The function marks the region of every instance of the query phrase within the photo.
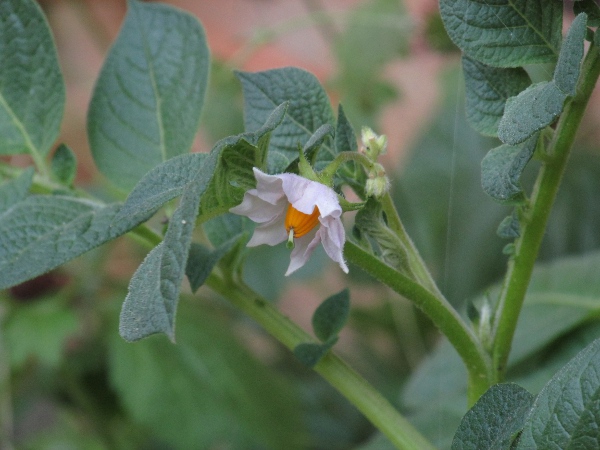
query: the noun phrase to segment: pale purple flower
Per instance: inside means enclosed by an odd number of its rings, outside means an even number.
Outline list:
[[[257,187],[246,192],[241,204],[229,210],[233,213],[246,216],[258,224],[248,245],[249,247],[267,244],[272,246],[288,240],[295,245],[291,253],[291,259],[286,275],[291,274],[305,264],[318,244],[322,244],[328,256],[340,265],[343,271],[347,273],[348,269],[343,257],[343,247],[345,240],[345,233],[341,219],[342,210],[336,193],[330,188],[320,183],[312,181],[295,174],[287,173],[275,175],[267,175],[254,167],[254,172],[257,182]]]

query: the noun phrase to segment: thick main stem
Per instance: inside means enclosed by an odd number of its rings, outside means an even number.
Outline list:
[[[415,450],[428,450],[434,448],[386,399],[365,380],[336,355],[330,352],[313,369],[324,377],[330,384],[340,392],[366,416],[398,449]],[[216,275],[211,274],[206,283],[212,289],[226,298],[234,305],[254,319],[268,332],[289,349],[293,350],[298,344],[315,341],[312,337],[245,285],[226,283]]]
[[[529,209],[526,211],[521,230],[521,235],[516,242],[515,252],[509,263],[507,272],[496,310],[493,334],[493,354],[494,382],[504,379],[509,354],[518,319],[544,234],[548,220],[568,159],[571,148],[586,107],[600,73],[600,56],[598,48],[592,44],[585,59],[576,95],[567,104],[559,121],[552,140],[547,150],[548,155],[540,172],[533,191]]]

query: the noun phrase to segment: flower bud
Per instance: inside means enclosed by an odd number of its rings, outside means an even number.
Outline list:
[[[361,131],[361,138],[363,146],[362,150],[372,161],[376,161],[379,155],[385,154],[387,150],[387,137],[384,135],[379,135],[375,134],[371,128],[367,127],[363,127]]]
[[[390,187],[390,183],[388,178],[385,173],[385,170],[381,164],[375,163],[373,167],[370,171],[365,187],[366,195],[371,196],[378,198],[382,197],[388,191]]]

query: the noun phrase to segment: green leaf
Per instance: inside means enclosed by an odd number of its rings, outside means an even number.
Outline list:
[[[302,343],[296,346],[293,351],[294,355],[299,359],[301,363],[310,368],[313,368],[327,353],[337,341],[337,336],[335,336],[327,342],[321,344],[313,343]]]
[[[326,342],[333,338],[335,338],[346,323],[349,317],[350,307],[350,298],[348,289],[345,289],[340,292],[329,297],[321,303],[314,313],[312,319],[312,324],[315,334],[321,341]]]
[[[179,296],[181,283],[186,270],[186,264],[191,244],[192,234],[201,197],[208,185],[213,164],[206,164],[199,169],[192,182],[185,187],[180,203],[170,220],[168,228],[163,241],[150,252],[132,277],[127,295],[121,309],[119,332],[124,339],[131,342],[159,332],[167,334],[171,340],[175,341],[175,317]]]
[[[153,214],[166,202],[180,195],[186,185],[193,181],[194,176],[202,165],[208,163],[208,154],[192,153],[172,158],[147,172],[130,193],[118,214],[116,220],[134,217],[146,217]]]
[[[109,373],[111,385],[115,387],[127,416],[146,427],[155,438],[153,442],[163,442],[176,449],[205,449],[223,446],[228,448],[305,449],[305,430],[295,386],[290,385],[277,373],[258,361],[236,337],[235,323],[224,320],[224,315],[206,307],[204,302],[189,299],[180,305],[180,317],[178,321],[178,344],[174,346],[161,336],[155,336],[133,344],[126,343],[114,333],[109,333]]]
[[[497,232],[498,236],[504,239],[512,239],[516,238],[520,236],[520,223],[516,211],[511,215],[504,218],[498,227]]]
[[[51,367],[57,367],[65,355],[67,338],[77,332],[79,325],[77,317],[73,309],[67,307],[56,299],[46,298],[41,302],[16,308],[7,321],[3,324],[4,334],[9,350],[11,365],[14,369],[23,368],[30,357]]]
[[[317,129],[304,145],[303,150],[309,160],[315,156],[318,158],[318,152],[321,147],[327,142],[329,144],[328,142],[333,135],[335,130],[331,124],[324,124]],[[318,165],[315,169],[319,169]]]
[[[77,168],[77,164],[76,157],[72,150],[65,144],[61,144],[56,150],[52,158],[51,167],[54,177],[66,186],[72,186],[75,179]]]
[[[455,44],[468,56],[482,63],[497,67],[518,67],[526,64],[555,62],[558,56],[562,35],[562,2],[542,0],[497,0],[493,2],[473,0],[440,0],[440,12],[449,35]]]
[[[254,222],[247,218],[236,214],[227,213],[208,221],[203,224],[204,231],[208,239],[213,246],[218,247],[222,245],[233,238],[239,237],[243,233],[247,233],[251,234],[254,228]]]
[[[534,400],[534,396],[520,386],[510,383],[493,385],[475,404],[464,417],[454,437],[451,450],[507,450],[513,441],[521,430]]]
[[[481,162],[481,178],[483,190],[495,200],[501,203],[520,203],[524,198],[524,194],[521,187],[520,178],[523,171],[534,153],[537,143],[538,135],[535,135],[521,145],[516,146],[502,145],[491,150],[488,153]]]
[[[583,350],[555,375],[542,390],[535,400],[531,412],[523,430],[517,449],[555,449],[578,448],[586,449],[597,448],[600,444],[600,431],[598,427],[600,420],[600,379],[598,375],[600,371],[600,339],[594,341]]]
[[[491,136],[496,136],[498,131],[498,125],[502,117],[507,99],[518,94],[529,86],[531,82],[528,73],[522,68],[496,68],[481,63],[465,55],[462,59],[466,90],[466,111],[469,122],[477,131],[484,135]]]
[[[128,11],[120,33],[105,61],[94,91],[88,115],[88,134],[94,160],[102,173],[120,188],[130,189],[150,170],[172,157],[188,152],[198,127],[208,77],[209,57],[204,31],[195,17],[172,7],[157,3],[144,3],[132,0],[128,2]]]
[[[60,70],[54,41],[42,11],[37,2],[30,0],[3,0],[0,4],[0,89],[0,154],[28,153],[37,161],[41,161],[50,149],[58,135],[63,115],[65,100],[65,90],[64,81]]]
[[[15,285],[44,273],[102,244],[127,232],[150,217],[141,217],[113,222],[121,204],[112,204],[104,205],[70,197],[33,195],[0,213],[0,289]]]
[[[554,81],[534,84],[515,97],[511,97],[506,103],[504,114],[498,126],[498,136],[503,143],[511,145],[517,145],[532,136],[538,131],[553,123],[562,111],[563,105],[567,95],[560,90]]]
[[[600,26],[600,8],[595,0],[581,0],[574,3],[573,6],[574,13],[577,15],[581,13],[586,13],[588,17],[588,26],[592,27],[596,27]]]
[[[587,15],[582,13],[577,16],[571,25],[563,42],[554,74],[554,81],[556,85],[565,95],[574,96],[576,92],[576,87],[580,72],[581,64],[584,52],[584,43],[587,30],[586,24],[587,22]]]
[[[0,185],[0,215],[9,208],[14,205],[25,199],[31,186],[35,170],[32,168],[28,168],[16,178]]]
[[[271,146],[267,162],[267,172],[272,173],[281,172],[298,158],[298,144],[303,147],[317,129],[326,124],[334,125],[333,113],[326,93],[315,76],[301,69],[289,67],[254,73],[238,72],[237,75],[242,84],[244,95],[244,113],[245,127],[247,131],[253,131],[259,129],[265,121],[273,109],[284,102],[289,102],[287,113],[280,126],[272,133],[270,142]],[[327,146],[322,147],[320,159],[334,158],[333,150]]]
[[[185,273],[189,281],[192,292],[195,293],[205,282],[214,267],[229,250],[234,246],[237,241],[238,236],[225,242],[217,248],[212,250],[198,243],[192,243],[189,251],[189,255],[186,264]]]

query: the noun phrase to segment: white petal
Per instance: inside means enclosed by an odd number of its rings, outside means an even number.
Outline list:
[[[286,211],[287,201],[285,198],[281,198],[279,202],[272,204],[259,197],[255,188],[244,194],[243,201],[237,206],[230,209],[229,211],[236,214],[247,216],[253,221],[259,223],[263,223],[271,221],[277,216]]]
[[[256,168],[253,168],[254,174],[257,181],[257,196],[267,202],[275,205],[280,199],[284,197],[284,192],[282,185],[281,175],[272,175],[266,174]]]
[[[253,235],[247,245],[249,247],[257,246],[262,244],[266,244],[271,246],[276,245],[284,241],[288,238],[284,223],[285,215],[280,215],[273,219],[271,222],[265,223],[255,228]]]
[[[316,229],[299,238],[294,240],[295,246],[290,256],[290,263],[285,274],[287,276],[299,269],[305,264],[314,250],[321,240],[320,236]]]
[[[327,216],[340,217],[342,212],[336,193],[330,188],[320,183],[292,174],[281,174],[289,176],[282,178],[283,190],[290,203],[298,210],[306,214],[311,214],[315,206],[319,207],[320,215],[325,217]]]
[[[331,259],[339,264],[342,270],[346,273],[349,271],[343,257],[343,248],[345,240],[345,232],[341,220],[338,218],[328,217],[330,218],[320,218],[322,225],[319,229],[319,232],[323,246],[327,254]]]

